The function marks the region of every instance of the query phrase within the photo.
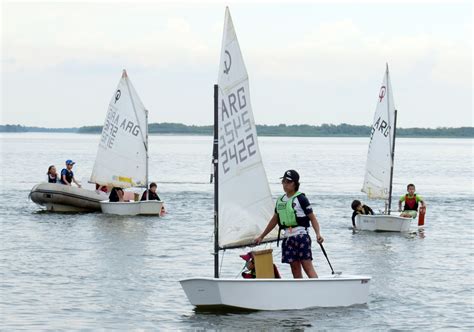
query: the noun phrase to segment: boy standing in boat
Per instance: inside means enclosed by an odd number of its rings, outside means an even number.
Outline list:
[[[299,192],[299,174],[294,170],[287,170],[282,178],[282,183],[285,194],[280,197],[277,201],[274,214],[264,231],[255,241],[256,244],[261,243],[264,237],[277,225],[285,231],[282,246],[282,263],[286,263],[290,264],[292,272],[294,278],[302,278],[302,267],[309,278],[318,278],[312,263],[311,240],[307,229],[312,225],[316,233],[318,243],[322,243],[324,240],[320,233],[320,229],[319,224],[314,214],[310,203],[304,194]]]
[[[420,209],[427,207],[421,196],[416,194],[415,191],[416,189],[414,184],[408,184],[407,189],[408,193],[400,197],[399,202],[399,212],[401,212],[401,217],[407,217],[416,218],[419,204],[421,205]],[[402,202],[405,202],[404,207],[402,212]]]

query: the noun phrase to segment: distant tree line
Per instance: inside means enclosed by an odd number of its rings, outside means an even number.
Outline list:
[[[343,123],[338,125],[328,124],[324,124],[319,126],[305,125],[257,125],[257,131],[259,136],[327,137],[369,137],[371,126],[353,125]],[[442,137],[465,138],[474,138],[474,127],[463,127],[453,128],[441,127],[436,129],[428,128],[397,128],[397,137]],[[187,125],[179,123],[150,123],[149,128],[149,134],[178,134],[201,135],[212,135],[214,127],[209,125],[205,126]],[[100,134],[103,126],[85,126],[78,128],[53,128],[27,127],[19,125],[0,125],[0,132],[64,132],[86,134]]]
[[[0,132],[7,132],[11,133],[18,132],[46,132],[73,133],[77,133],[79,129],[80,128],[52,128],[36,127],[17,125],[12,125],[6,124],[8,125],[0,125]]]

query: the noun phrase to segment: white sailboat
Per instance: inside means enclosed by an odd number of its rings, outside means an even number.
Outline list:
[[[214,177],[214,219],[214,278],[194,278],[179,281],[191,304],[207,308],[232,307],[255,310],[274,310],[301,309],[315,307],[329,307],[346,306],[367,303],[370,277],[337,275],[323,276],[318,279],[235,279],[219,278],[219,250],[249,246],[266,226],[273,213],[274,206],[258,146],[256,129],[250,99],[248,76],[228,8],[226,13],[219,71],[218,84],[214,86],[214,144],[213,155]],[[277,231],[266,236],[266,241],[274,241],[277,236]]]
[[[388,65],[387,64],[381,87],[378,94],[377,103],[368,151],[365,176],[362,191],[365,192],[370,199],[382,199],[386,201],[385,210],[385,214],[375,215],[357,215],[355,219],[356,228],[363,230],[378,231],[406,232],[410,230],[410,223],[413,218],[407,218],[391,215],[391,209],[392,189],[395,146],[397,111],[395,108],[390,79]]]
[[[117,88],[110,102],[104,124],[95,162],[90,181],[103,186],[124,188],[137,187],[148,188],[148,113],[129,79],[126,71],[124,70]],[[159,215],[163,205],[163,201],[153,200],[140,201],[138,197],[137,201],[121,202],[110,202],[106,200],[101,201],[100,205],[103,213],[122,215]]]

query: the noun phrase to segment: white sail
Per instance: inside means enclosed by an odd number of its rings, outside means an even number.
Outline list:
[[[387,64],[382,84],[377,97],[377,105],[371,132],[369,147],[366,165],[366,171],[362,191],[366,193],[369,198],[389,199],[389,196],[391,167],[393,163],[392,157],[393,139],[395,116],[395,107],[389,75],[388,66]]]
[[[219,158],[218,194],[219,206],[218,210],[219,224],[219,244],[220,248],[251,244],[254,240],[264,229],[273,214],[274,206],[264,167],[263,166],[258,144],[256,129],[251,105],[248,76],[228,7],[226,11],[218,80],[219,89],[218,124],[219,140],[218,144]],[[267,235],[266,240],[275,238],[277,232]]]
[[[124,70],[120,81],[110,102],[104,124],[95,162],[90,181],[98,184],[125,188],[135,186],[146,186],[147,143],[146,139],[147,117],[146,110],[128,77],[126,71]]]

